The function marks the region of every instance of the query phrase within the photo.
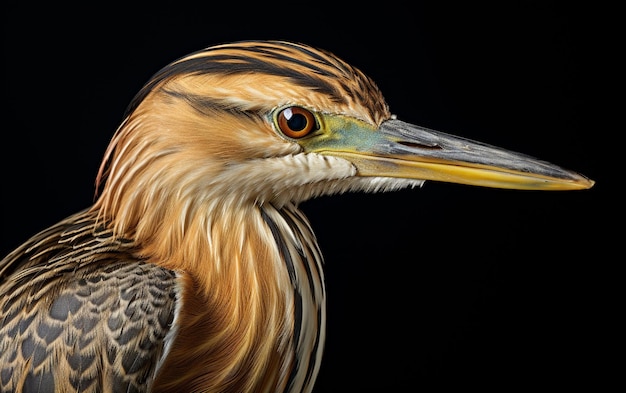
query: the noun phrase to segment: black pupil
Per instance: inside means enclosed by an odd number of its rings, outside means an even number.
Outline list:
[[[307,125],[307,119],[305,115],[299,114],[295,113],[297,114],[292,114],[292,116],[287,119],[287,123],[290,129],[294,131],[300,131],[304,129]]]

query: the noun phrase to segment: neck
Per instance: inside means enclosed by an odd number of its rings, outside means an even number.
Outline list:
[[[174,390],[193,388],[223,389],[227,391],[310,391],[317,374],[323,346],[325,317],[323,277],[320,253],[306,218],[290,203],[279,209],[270,204],[259,205],[226,200],[207,202],[198,200],[188,204],[161,202],[159,206],[187,206],[185,211],[169,211],[144,209],[140,219],[130,225],[117,223],[116,227],[134,238],[142,256],[151,262],[178,272],[184,283],[180,318],[186,321],[186,326],[180,326],[171,350],[155,385]],[[197,331],[205,332],[204,337],[198,338]],[[198,371],[182,373],[181,369]]]

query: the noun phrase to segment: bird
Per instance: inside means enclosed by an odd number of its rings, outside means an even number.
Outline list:
[[[34,235],[0,261],[0,391],[5,392],[312,392],[322,361],[325,337],[326,297],[323,256],[310,223],[298,206],[311,198],[351,192],[385,192],[418,187],[428,180],[485,187],[527,190],[584,190],[594,186],[593,179],[533,157],[405,122],[392,114],[379,87],[365,73],[328,51],[296,41],[248,40],[213,45],[174,60],[152,76],[132,99],[110,141],[98,170],[93,204]]]

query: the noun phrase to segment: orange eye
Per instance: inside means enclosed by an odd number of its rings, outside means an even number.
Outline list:
[[[312,131],[317,129],[317,125],[315,117],[311,112],[306,109],[299,107],[289,107],[280,111],[277,118],[278,128],[287,136],[293,138],[301,138],[307,135]]]

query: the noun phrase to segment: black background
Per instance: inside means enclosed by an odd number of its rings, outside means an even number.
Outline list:
[[[624,258],[607,252],[609,225],[621,216],[621,209],[604,216],[610,198],[607,173],[601,164],[609,134],[588,110],[597,98],[589,93],[601,76],[590,65],[600,54],[592,27],[597,10],[550,2],[522,2],[504,5],[425,3],[338,6],[316,3],[266,3],[254,6],[203,3],[202,7],[179,2],[138,6],[38,6],[8,1],[4,13],[4,107],[2,147],[2,256],[36,232],[93,202],[95,175],[104,151],[130,100],[152,74],[174,59],[207,46],[241,39],[283,39],[300,41],[332,51],[373,78],[400,119],[529,154],[580,172],[598,182],[592,190],[569,192],[534,192],[498,190],[429,182],[422,188],[385,194],[353,194],[322,198],[303,203],[325,255],[329,321],[325,356],[315,392],[432,390],[455,388],[507,391],[513,388],[599,388],[618,370],[609,357],[617,346],[611,334],[615,315],[623,314],[623,307],[609,308],[618,290],[608,280]]]

